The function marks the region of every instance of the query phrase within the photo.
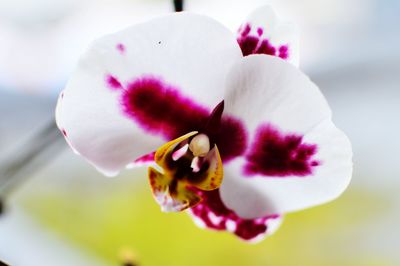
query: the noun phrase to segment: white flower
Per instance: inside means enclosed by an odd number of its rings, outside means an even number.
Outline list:
[[[349,183],[352,171],[351,146],[347,138],[331,121],[331,112],[319,89],[298,68],[298,48],[295,28],[290,24],[279,21],[270,7],[264,7],[253,12],[239,30],[237,36],[211,18],[186,12],[165,16],[104,37],[94,42],[81,59],[65,90],[60,95],[56,113],[57,123],[72,148],[105,174],[114,176],[122,167],[143,161],[143,157],[156,151],[155,160],[159,167],[149,169],[150,182],[156,199],[166,211],[177,211],[192,207],[190,211],[198,223],[213,229],[230,231],[247,240],[257,240],[277,227],[282,214],[303,209],[330,201],[342,193]]]

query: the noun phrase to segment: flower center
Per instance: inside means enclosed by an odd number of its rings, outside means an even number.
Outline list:
[[[201,201],[201,197],[195,192],[196,189],[206,191],[217,189],[221,185],[223,174],[222,161],[217,147],[215,143],[211,149],[209,137],[205,134],[194,131],[169,142],[160,147],[156,152],[155,157],[155,161],[159,167],[161,167],[160,171],[152,167],[149,168],[149,179],[153,194],[156,200],[161,206],[162,210],[168,212],[174,212],[183,210],[192,207]]]
[[[202,198],[200,191],[210,191],[219,188],[222,182],[223,176],[223,170],[221,157],[215,141],[220,131],[222,114],[225,106],[223,101],[214,108],[206,123],[200,128],[202,132],[194,131],[177,138],[161,146],[156,152],[154,159],[156,163],[161,169],[149,168],[149,179],[153,194],[157,202],[160,204],[163,211],[172,212],[180,211],[194,206],[200,202]]]
[[[195,157],[205,157],[210,150],[210,141],[207,135],[201,133],[197,135],[191,140],[189,147],[190,151],[192,152]]]

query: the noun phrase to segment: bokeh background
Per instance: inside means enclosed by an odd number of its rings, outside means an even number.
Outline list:
[[[353,143],[354,155],[354,176],[348,190],[334,202],[304,211],[287,215],[280,229],[271,237],[256,245],[247,244],[226,233],[207,231],[197,228],[187,214],[163,214],[153,200],[143,170],[125,171],[117,178],[106,178],[69,149],[60,135],[49,128],[53,119],[57,94],[63,87],[80,54],[93,38],[174,10],[169,0],[0,0],[0,197],[3,203],[3,213],[0,217],[0,259],[12,265],[22,266],[71,265],[93,266],[102,265],[123,265],[124,260],[131,259],[140,266],[217,265],[275,266],[286,265],[334,265],[373,266],[400,265],[400,154],[400,1],[396,0],[240,0],[186,0],[185,9],[210,15],[235,31],[250,11],[264,3],[271,3],[282,18],[296,22],[301,30],[301,67],[321,89],[332,107],[336,124],[347,133]]]

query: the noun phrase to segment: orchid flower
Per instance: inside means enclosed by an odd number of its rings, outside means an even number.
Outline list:
[[[72,149],[84,157],[99,170],[110,177],[128,165],[143,166],[150,162],[149,180],[155,199],[164,211],[177,211],[188,210],[198,225],[212,229],[230,231],[243,240],[256,241],[273,232],[281,222],[282,214],[303,209],[330,201],[340,195],[348,185],[352,172],[351,146],[347,138],[331,121],[331,110],[317,86],[298,69],[298,50],[296,28],[291,24],[280,21],[270,7],[262,7],[251,13],[236,35],[211,18],[187,12],[173,14],[133,26],[95,41],[81,58],[76,70],[59,98],[56,111],[57,124]]]

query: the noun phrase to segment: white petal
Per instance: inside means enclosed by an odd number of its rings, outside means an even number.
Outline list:
[[[248,35],[259,38],[259,46],[263,40],[268,40],[271,45],[276,51],[276,56],[279,56],[297,66],[299,65],[299,35],[298,30],[295,24],[281,20],[274,11],[271,6],[264,6],[257,9],[250,14],[242,25],[241,29],[238,33],[239,38],[246,27],[250,27],[251,29]]]
[[[231,32],[215,21],[206,17],[187,13],[171,15],[131,27],[123,31],[105,37],[94,42],[81,59],[75,72],[69,81],[63,95],[58,102],[56,114],[58,127],[66,133],[68,141],[72,147],[104,173],[115,174],[124,166],[142,155],[154,150],[164,142],[159,135],[150,134],[125,115],[121,108],[121,94],[127,84],[145,76],[152,76],[179,90],[180,96],[193,100],[195,103],[211,110],[223,97],[223,90],[226,75],[234,61],[241,57],[240,48]],[[117,79],[123,88],[109,88],[116,83],[107,84],[107,78],[112,76]]]
[[[265,55],[253,55],[242,58],[232,69],[227,78],[227,82],[225,94],[225,112],[243,120],[249,132],[254,132],[261,122],[267,122],[277,126],[285,131],[301,133],[306,133],[324,119],[331,117],[331,111],[325,99],[316,85],[311,82],[308,77],[295,67],[281,59],[276,57]]]
[[[286,175],[265,174],[259,173],[249,176],[245,174],[244,168],[247,163],[245,157],[239,158],[224,167],[225,177],[221,189],[221,196],[224,203],[242,217],[247,218],[259,217],[276,213],[285,213],[302,209],[327,202],[339,196],[347,186],[350,180],[352,172],[352,153],[350,143],[345,135],[331,123],[331,112],[324,98],[315,85],[303,74],[296,68],[278,58],[263,56],[249,56],[236,66],[229,76],[228,86],[229,90],[225,100],[227,112],[243,119],[249,131],[250,143],[254,142],[256,128],[264,124],[270,124],[276,126],[283,134],[288,133],[302,136],[302,143],[315,145],[317,148],[313,158],[319,164],[312,167],[312,172],[303,175],[292,172]],[[248,149],[247,154],[252,152]]]

